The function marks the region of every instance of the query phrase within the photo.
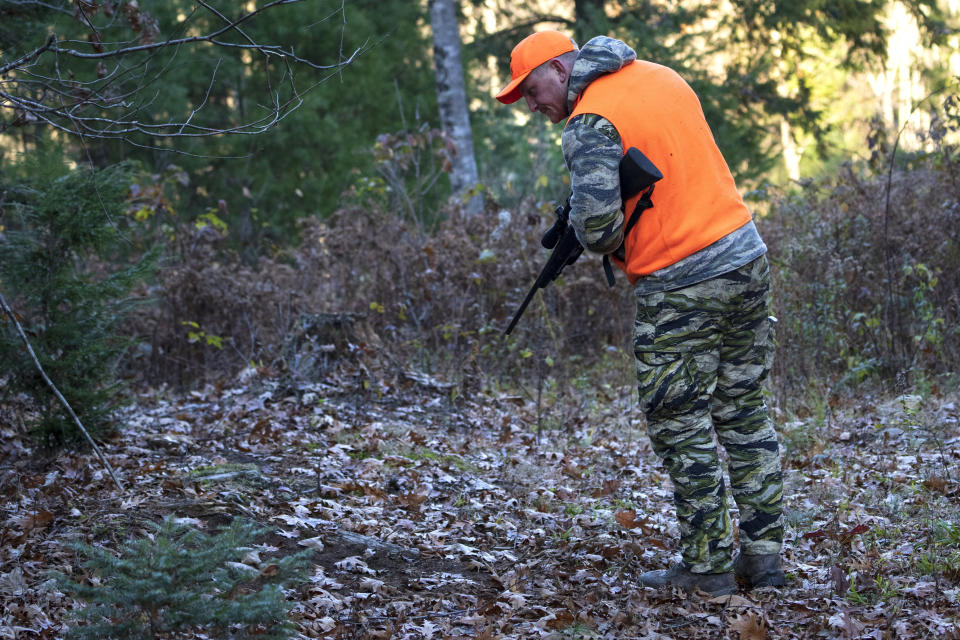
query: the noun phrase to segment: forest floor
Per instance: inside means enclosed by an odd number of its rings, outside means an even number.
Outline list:
[[[778,415],[786,465],[786,588],[760,589],[717,598],[640,587],[638,573],[667,566],[675,558],[677,537],[669,482],[650,449],[629,389],[564,412],[556,400],[546,420],[535,397],[453,396],[448,384],[415,374],[390,387],[351,393],[328,381],[290,387],[252,372],[241,381],[182,394],[152,390],[124,411],[121,431],[104,444],[106,455],[129,491],[120,493],[93,453],[39,453],[8,409],[0,417],[0,638],[62,638],[78,603],[59,592],[48,571],[82,574],[72,540],[113,548],[146,532],[144,523],[173,514],[210,532],[237,515],[270,528],[249,563],[261,571],[274,556],[314,548],[310,580],[287,593],[301,638],[741,638],[960,638],[960,407],[954,394],[938,393],[884,400],[865,398],[842,408],[825,405],[809,416]]]

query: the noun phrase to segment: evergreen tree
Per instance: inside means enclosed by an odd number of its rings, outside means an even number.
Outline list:
[[[159,525],[151,523],[152,536],[126,543],[117,555],[105,549],[85,544],[76,544],[74,548],[86,558],[82,566],[100,579],[95,583],[75,581],[60,573],[55,576],[65,592],[88,603],[76,616],[85,623],[71,629],[69,637],[84,640],[117,640],[155,638],[190,638],[201,637],[283,639],[291,636],[295,630],[288,618],[289,606],[283,594],[283,587],[303,581],[310,550],[271,561],[263,570],[241,563],[254,540],[267,531],[247,522],[235,519],[228,528],[211,537],[169,515]]]
[[[53,147],[24,160],[19,178],[1,186],[7,197],[2,210],[4,233],[0,238],[0,286],[17,312],[42,365],[92,435],[101,435],[110,429],[109,417],[118,400],[114,366],[130,341],[116,336],[116,326],[134,302],[129,293],[134,285],[147,277],[156,262],[157,250],[141,253],[131,238],[123,205],[132,180],[130,165],[119,165],[101,171],[71,170],[63,164],[61,149]],[[11,323],[0,326],[0,369],[9,373],[7,392],[25,392],[34,398],[41,410],[33,425],[49,446],[79,438],[75,425],[45,384]]]

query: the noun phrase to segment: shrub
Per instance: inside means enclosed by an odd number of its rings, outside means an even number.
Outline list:
[[[276,365],[295,376],[303,373],[289,347],[320,339],[303,335],[318,316],[350,318],[348,345],[328,359],[328,372],[337,366],[337,357],[371,357],[383,376],[397,377],[410,368],[461,382],[468,379],[515,380],[547,365],[549,375],[569,378],[605,358],[607,346],[628,347],[634,306],[623,277],[616,289],[607,288],[599,259],[584,257],[535,298],[510,339],[501,334],[549,255],[539,244],[540,235],[552,222],[552,207],[530,204],[521,212],[465,216],[454,206],[430,233],[378,206],[343,208],[325,220],[310,216],[300,221],[301,245],[261,259],[256,267],[244,265],[215,238],[178,244],[191,247],[161,273],[160,306],[139,310],[129,326],[130,332],[143,333],[150,327],[157,328],[150,345],[150,365],[139,368],[153,380],[186,383],[199,377],[209,380],[236,373],[251,362]],[[222,337],[222,350],[199,341],[190,344],[183,322],[195,323],[207,333]]]
[[[85,558],[83,566],[91,575],[91,581],[77,582],[61,574],[56,576],[63,591],[88,603],[76,616],[85,623],[70,629],[70,637],[84,639],[193,638],[202,633],[215,637],[280,639],[290,637],[295,630],[288,618],[289,606],[283,595],[283,587],[303,580],[309,551],[271,561],[262,571],[241,563],[253,540],[265,532],[250,523],[235,520],[228,528],[210,537],[169,515],[159,525],[151,523],[151,536],[127,543],[116,556],[108,550],[84,544],[74,546]]]
[[[902,384],[916,383],[921,376],[954,372],[960,352],[958,292],[960,288],[960,204],[956,188],[960,174],[960,162],[936,155],[912,169],[899,169],[881,178],[861,173],[846,165],[836,176],[808,183],[801,194],[774,202],[770,215],[760,221],[761,231],[769,247],[773,264],[775,315],[779,318],[776,375],[804,386],[813,378],[854,385],[868,378],[894,380]]]
[[[109,416],[117,401],[116,364],[130,341],[117,334],[116,328],[135,300],[129,295],[134,284],[149,276],[157,252],[141,254],[131,237],[124,206],[132,169],[124,164],[97,171],[66,169],[58,149],[50,153],[40,153],[24,162],[21,180],[5,187],[7,200],[4,209],[5,236],[0,236],[0,282],[18,314],[44,369],[69,402],[90,433],[98,436],[110,429]],[[41,409],[32,426],[49,445],[80,437],[77,429],[45,384],[9,322],[0,329],[0,368],[10,373],[7,391],[28,393]]]

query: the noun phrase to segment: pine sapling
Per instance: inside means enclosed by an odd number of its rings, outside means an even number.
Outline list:
[[[70,630],[69,637],[83,640],[188,637],[285,639],[294,634],[294,627],[288,618],[289,605],[284,596],[284,588],[304,581],[310,550],[275,559],[260,569],[241,562],[254,540],[266,531],[249,522],[234,520],[229,527],[211,537],[169,515],[159,524],[148,524],[154,530],[149,536],[126,543],[116,555],[107,549],[79,543],[73,546],[83,556],[87,579],[80,582],[62,574],[56,574],[59,586],[66,593],[88,604],[75,615],[81,624]]]

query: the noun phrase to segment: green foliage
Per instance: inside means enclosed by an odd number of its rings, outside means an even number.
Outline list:
[[[85,544],[73,545],[83,556],[87,579],[79,582],[61,574],[56,577],[63,591],[88,603],[76,616],[85,623],[71,629],[70,638],[91,639],[190,638],[203,633],[210,637],[281,639],[291,637],[295,630],[288,618],[289,607],[282,588],[303,581],[310,550],[273,561],[262,570],[241,563],[254,540],[266,531],[251,523],[234,520],[229,527],[215,535],[209,536],[169,515],[159,524],[149,523],[152,532],[146,537],[126,543],[117,555],[105,549]]]
[[[503,4],[496,31],[485,31],[482,18],[471,25],[477,32],[467,50],[475,73],[481,76],[490,56],[498,60],[504,79],[512,45],[531,31],[548,25],[570,31],[581,44],[591,37],[602,34],[621,38],[636,50],[639,57],[661,63],[678,71],[697,90],[707,119],[725,157],[740,183],[785,177],[778,168],[782,153],[781,124],[789,124],[790,132],[804,150],[802,169],[814,171],[849,158],[851,145],[859,144],[875,103],[864,99],[863,90],[849,90],[854,74],[868,68],[874,71],[886,56],[889,32],[885,25],[892,3],[887,0],[797,0],[783,3],[760,0],[726,3],[723,9],[711,2],[679,3],[656,0],[576,0],[573,21],[567,7],[544,14],[518,3]],[[901,3],[917,21],[924,44],[944,43],[951,32],[938,0],[911,0]],[[511,121],[493,111],[476,113],[474,126],[512,131]],[[929,82],[936,79],[941,62],[933,61],[914,71]],[[511,146],[523,148],[522,157],[533,151],[526,135],[517,131]],[[524,158],[497,159],[511,170]],[[474,78],[477,94],[492,88]],[[490,134],[485,130],[476,139],[485,142]],[[476,7],[489,4],[471,0]]]
[[[203,330],[198,323],[191,321],[181,321],[181,325],[187,327],[187,340],[192,344],[199,343],[214,347],[218,349],[222,349],[222,337],[214,334],[210,334]]]
[[[930,523],[928,531],[926,544],[916,550],[911,559],[913,566],[918,573],[925,575],[942,575],[953,580],[960,578],[960,525],[955,522],[938,519]]]
[[[70,170],[61,163],[59,148],[36,154],[22,164],[20,177],[5,185],[7,200],[4,210],[5,234],[0,242],[0,282],[18,314],[43,367],[92,434],[101,434],[109,428],[109,414],[116,404],[118,387],[113,368],[130,341],[116,334],[116,327],[134,303],[130,289],[149,275],[156,260],[156,251],[138,255],[129,234],[133,231],[124,212],[125,197],[132,179],[131,166],[116,166],[100,171]],[[45,384],[11,323],[7,323],[0,334],[0,368],[12,374],[7,389],[32,395],[42,409],[34,426],[49,445],[80,437],[78,431]]]
[[[197,214],[224,200],[230,241],[252,260],[265,247],[286,241],[295,233],[297,218],[314,214],[326,215],[336,208],[342,194],[365,176],[376,176],[373,148],[378,135],[388,132],[413,131],[423,123],[433,126],[438,122],[426,3],[364,0],[313,0],[279,5],[243,23],[243,32],[256,42],[277,43],[320,65],[336,65],[363,47],[365,52],[343,69],[317,69],[291,64],[283,56],[196,44],[131,54],[121,58],[109,91],[130,101],[131,115],[145,126],[185,120],[198,127],[226,129],[269,115],[272,107],[288,100],[301,104],[265,135],[178,138],[175,143],[139,136],[131,138],[136,147],[122,141],[84,140],[84,149],[72,149],[102,165],[133,157],[156,173],[175,162],[196,180],[197,188],[180,193],[174,203],[184,216]],[[0,48],[6,62],[39,47],[53,31],[79,51],[91,51],[96,41],[144,44],[218,30],[227,18],[242,16],[249,3],[215,0],[200,5],[192,0],[111,0],[85,5],[85,17],[98,28],[94,31],[71,10],[44,3],[0,3]],[[68,74],[82,84],[114,71],[115,62],[49,56],[38,60],[32,71],[41,75]],[[28,149],[46,124],[29,121],[5,133]],[[439,202],[449,191],[445,175],[436,184],[434,195]],[[230,44],[249,44],[238,33],[222,36]],[[142,62],[148,64],[145,78],[135,71]]]
[[[938,520],[933,523],[933,531],[932,536],[933,540],[936,545],[960,550],[960,524],[942,520]]]
[[[266,135],[199,139],[183,147],[196,157],[155,150],[144,151],[107,145],[100,149],[104,158],[137,157],[158,170],[174,161],[195,177],[199,187],[180,193],[176,205],[184,213],[209,210],[221,199],[227,204],[223,219],[230,229],[229,242],[250,259],[275,244],[285,244],[295,235],[297,219],[313,214],[328,215],[337,207],[342,194],[377,173],[374,148],[379,135],[437,123],[434,81],[430,60],[429,31],[424,28],[425,4],[352,1],[317,0],[284,6],[244,25],[245,33],[258,41],[283,42],[302,57],[332,65],[365,44],[371,48],[340,72],[297,70],[298,85],[319,84],[303,98],[303,104]],[[287,69],[278,57],[222,58],[194,51],[180,54],[164,71],[162,92],[154,98],[152,111],[186,116],[211,91],[204,110],[193,120],[201,125],[226,126],[258,112],[274,91],[282,88]],[[193,12],[196,3],[176,0],[154,4],[150,9],[164,37],[177,35],[186,23],[193,29],[210,29],[220,24],[210,12]],[[449,193],[445,176],[437,182],[429,202],[433,203]],[[226,15],[235,15],[240,7],[233,1],[212,2]],[[178,23],[179,15],[191,16],[183,23]],[[218,64],[215,83],[209,83]]]
[[[281,57],[198,45],[133,54],[126,69],[148,60],[149,98],[136,103],[136,117],[145,124],[189,119],[194,125],[229,128],[270,112],[265,106],[291,97],[287,84],[293,73],[298,87],[317,85],[268,135],[181,139],[176,145],[189,155],[179,156],[157,140],[135,139],[148,148],[132,148],[119,141],[87,141],[85,150],[101,166],[132,156],[157,173],[176,161],[197,185],[175,198],[186,223],[221,200],[230,243],[249,263],[295,236],[297,220],[310,215],[328,216],[340,206],[343,193],[392,202],[395,211],[409,209],[396,185],[382,176],[377,137],[415,135],[438,124],[426,2],[396,2],[313,0],[281,6],[245,22],[243,31],[256,41],[281,43],[307,59],[333,65],[366,44],[370,47],[344,70],[288,68]],[[485,188],[508,207],[520,202],[562,199],[568,187],[556,144],[560,131],[537,118],[523,123],[516,106],[505,107],[491,98],[504,76],[511,47],[531,29],[543,24],[568,25],[581,41],[601,33],[623,38],[643,57],[678,69],[696,89],[725,157],[739,179],[769,178],[780,156],[779,127],[785,120],[803,153],[803,169],[814,170],[824,158],[848,157],[850,118],[869,119],[861,92],[843,90],[851,72],[882,59],[887,35],[881,26],[889,1],[733,2],[728,13],[717,11],[714,3],[668,3],[657,0],[578,0],[555,15],[536,14],[522,3],[501,3],[497,21],[484,20],[485,11],[471,12],[476,19],[465,27],[464,58],[477,160]],[[85,41],[146,42],[208,32],[223,25],[223,18],[189,0],[111,0],[86,7],[98,33],[69,12],[47,3],[0,3],[0,48],[8,60],[37,48],[52,29],[81,50]],[[421,219],[433,219],[449,190],[446,175],[427,170],[424,180],[408,175],[402,179]],[[922,25],[921,33],[932,42],[948,33],[934,0],[911,0],[905,4]],[[97,60],[59,59],[60,72],[89,83],[105,72]],[[22,122],[5,133],[28,149],[42,123]],[[111,81],[117,95],[127,95],[145,80],[132,73],[119,73]],[[235,1],[217,0],[206,4],[230,19],[243,11]],[[55,73],[52,56],[32,70],[40,74]],[[233,44],[245,43],[237,33],[229,35]]]

